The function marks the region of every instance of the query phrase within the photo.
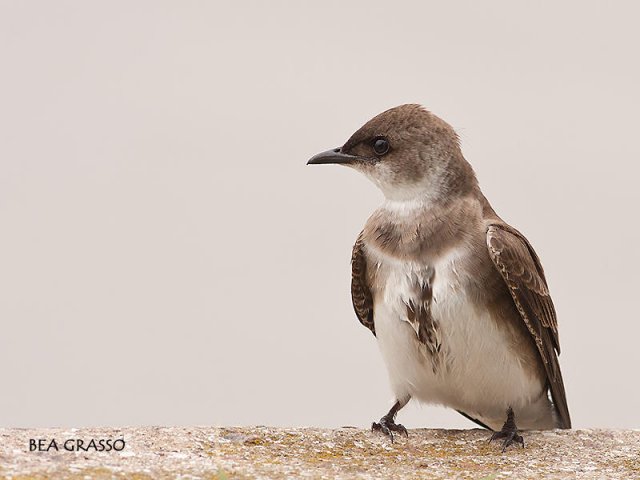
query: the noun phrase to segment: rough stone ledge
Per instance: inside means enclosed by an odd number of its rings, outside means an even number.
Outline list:
[[[350,427],[336,429],[296,428],[273,428],[260,426],[251,428],[190,427],[186,428],[148,427],[66,429],[0,429],[0,478],[29,479],[60,478],[66,479],[175,478],[241,479],[266,478],[448,479],[557,478],[640,479],[640,430],[590,430],[525,432],[525,449],[513,447],[503,454],[499,444],[487,442],[489,432],[482,430],[411,430],[408,438],[399,438],[393,443],[379,434]],[[62,443],[68,439],[83,439],[86,445],[91,439],[125,439],[125,449],[119,452],[65,451]],[[29,451],[30,439],[44,439],[47,447],[54,438],[60,451],[34,452]]]

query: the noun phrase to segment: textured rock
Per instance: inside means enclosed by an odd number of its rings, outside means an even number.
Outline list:
[[[254,478],[390,478],[399,479],[422,478],[428,479],[581,478],[631,479],[640,477],[640,431],[577,430],[575,431],[525,432],[526,448],[512,447],[503,454],[499,444],[487,442],[489,432],[481,430],[411,430],[408,438],[397,438],[393,444],[383,436],[356,428],[325,429],[303,428],[228,428],[194,427],[188,428],[133,427],[120,429],[104,428],[78,429],[0,429],[0,478],[67,478],[72,479],[105,478],[207,478],[211,479]],[[65,452],[63,442],[68,439],[83,439],[86,446],[92,439],[125,439],[125,450],[108,452],[84,451]],[[55,438],[59,451],[52,448],[46,452],[29,451],[30,439],[44,439],[45,448]],[[73,440],[67,446],[77,445]]]

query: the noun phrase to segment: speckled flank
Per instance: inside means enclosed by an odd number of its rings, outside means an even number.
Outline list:
[[[288,478],[427,479],[477,479],[529,478],[628,479],[640,478],[640,431],[575,430],[569,431],[525,432],[526,449],[512,448],[502,455],[498,445],[487,443],[488,432],[481,430],[411,430],[408,439],[399,436],[393,445],[383,436],[355,428],[342,428],[334,430],[306,428],[288,429],[263,427],[247,428],[219,428],[203,427],[181,428],[141,427],[117,429],[102,428],[74,430],[50,429],[0,429],[0,479],[150,479],[179,478],[218,479]],[[127,447],[120,453],[73,452],[29,452],[29,438],[106,438],[124,437]]]

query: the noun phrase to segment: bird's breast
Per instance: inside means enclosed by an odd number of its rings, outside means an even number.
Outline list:
[[[446,359],[448,350],[445,340],[446,331],[461,331],[450,323],[460,321],[461,317],[468,318],[472,316],[468,302],[462,286],[462,277],[457,263],[462,255],[462,251],[455,251],[432,262],[423,262],[399,260],[374,250],[371,255],[375,260],[375,270],[376,284],[374,302],[374,320],[378,319],[375,327],[378,332],[378,322],[382,331],[382,343],[385,343],[385,332],[411,329],[412,347],[416,348],[434,374],[447,367]]]
[[[493,311],[485,305],[479,304],[469,277],[474,273],[466,268],[466,256],[473,254],[462,249],[454,250],[427,263],[400,261],[369,248],[368,254],[374,266],[374,320],[378,342],[394,391],[399,397],[410,396],[425,402],[442,404],[467,411],[500,413],[505,405],[522,403],[538,397],[544,386],[540,380],[529,375],[519,356],[512,350],[513,342],[510,330],[503,327]]]

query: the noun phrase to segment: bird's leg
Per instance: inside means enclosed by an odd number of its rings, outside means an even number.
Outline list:
[[[410,397],[403,401],[398,400],[389,411],[386,415],[381,418],[378,422],[373,422],[371,427],[372,431],[380,431],[389,437],[393,443],[394,437],[393,432],[397,432],[403,434],[408,437],[408,433],[406,428],[403,425],[394,423],[397,412],[407,404],[410,398]]]
[[[524,449],[524,441],[522,436],[518,434],[518,429],[515,422],[515,416],[512,408],[510,406],[507,411],[507,419],[500,432],[494,432],[488,442],[498,439],[504,439],[502,452],[506,451],[507,447],[515,443],[520,443]]]

